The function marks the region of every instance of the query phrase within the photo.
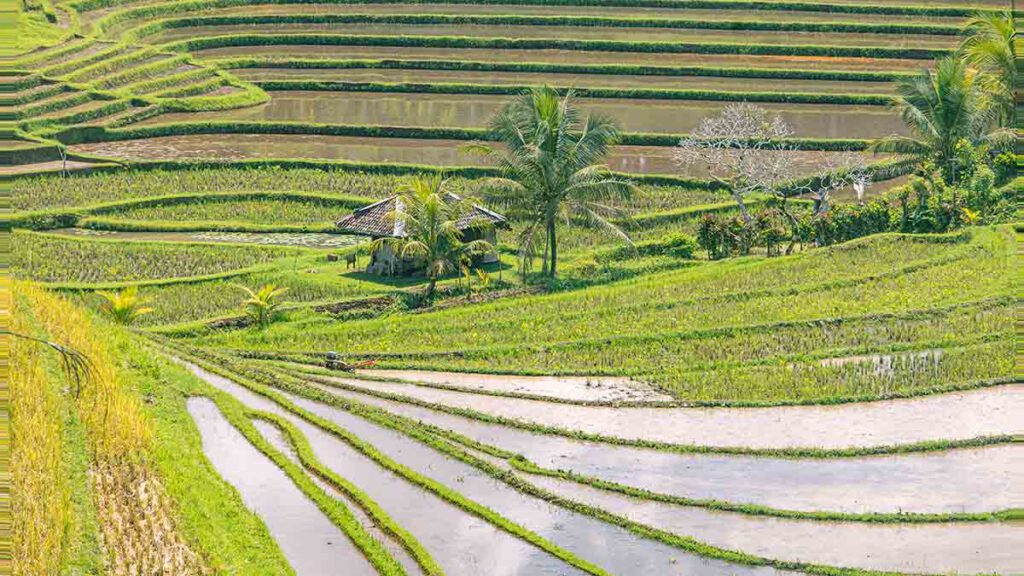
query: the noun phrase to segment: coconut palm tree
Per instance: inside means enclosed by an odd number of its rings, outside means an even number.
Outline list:
[[[446,191],[447,181],[440,176],[423,176],[415,179],[408,185],[400,189],[395,204],[396,209],[387,216],[401,223],[404,236],[380,238],[371,243],[371,251],[377,252],[387,247],[403,259],[414,259],[423,263],[429,281],[423,297],[425,302],[430,302],[434,295],[438,279],[447,274],[458,270],[462,261],[475,255],[491,252],[495,249],[490,243],[483,240],[463,242],[463,233],[459,226],[473,211],[473,203]],[[489,221],[470,222],[470,227],[485,228],[490,226]]]
[[[932,160],[943,171],[944,179],[953,184],[957,179],[957,147],[962,141],[974,146],[989,145],[999,148],[1013,143],[1013,133],[1006,129],[996,128],[997,109],[991,105],[979,80],[979,74],[959,58],[948,57],[938,61],[935,71],[923,70],[918,74],[897,84],[894,105],[911,132],[911,136],[892,135],[872,144],[873,151],[903,154],[917,157],[921,160]]]
[[[151,313],[154,309],[144,306],[147,301],[139,297],[137,287],[133,286],[118,292],[97,291],[97,294],[105,299],[100,308],[113,320],[118,323],[126,326],[131,324],[140,316]]]
[[[280,297],[289,289],[271,284],[267,284],[254,291],[244,286],[238,286],[247,293],[248,297],[242,304],[242,310],[257,327],[264,328],[270,324],[281,304]]]
[[[502,150],[486,144],[474,144],[469,148],[492,158],[502,173],[501,177],[488,180],[484,187],[489,199],[504,205],[527,223],[519,239],[521,256],[531,259],[538,245],[543,242],[547,274],[555,278],[557,263],[557,228],[560,221],[576,218],[587,224],[605,229],[629,242],[629,237],[610,220],[620,212],[603,203],[609,199],[629,197],[633,189],[632,183],[611,176],[603,162],[611,145],[618,141],[619,131],[612,119],[591,115],[584,119],[574,103],[574,96],[571,90],[563,97],[554,89],[544,86],[526,92],[507,105],[491,122],[490,131],[493,138],[504,145]]]
[[[1009,127],[1014,126],[1015,114],[1014,89],[1017,73],[1015,61],[1015,25],[1013,15],[1008,12],[980,12],[967,23],[964,29],[964,38],[960,45],[960,50],[967,62],[985,74],[979,81],[989,95],[1000,112],[999,117],[1000,126]]]

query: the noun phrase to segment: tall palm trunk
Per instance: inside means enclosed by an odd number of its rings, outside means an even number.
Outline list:
[[[427,288],[424,294],[424,302],[428,304],[432,302],[436,287],[437,280],[436,276],[432,275],[431,274]]]
[[[556,223],[553,219],[548,222],[548,236],[550,255],[550,259],[549,274],[551,278],[556,278],[557,247],[556,234]]]

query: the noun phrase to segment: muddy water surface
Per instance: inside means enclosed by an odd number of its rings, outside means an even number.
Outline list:
[[[644,524],[684,536],[690,536],[713,545],[776,559],[873,570],[920,573],[1020,573],[1024,568],[1024,555],[1018,546],[1024,536],[1024,522],[951,523],[945,524],[894,524],[819,522],[749,516],[642,501],[552,478],[531,476],[529,480],[561,496],[584,502]]]
[[[359,385],[368,390],[384,390],[420,400],[563,429],[627,439],[719,447],[774,448],[842,448],[887,446],[937,440],[971,439],[982,436],[1024,433],[1024,385],[1011,384],[970,391],[900,400],[845,404],[832,406],[798,406],[767,408],[622,408],[578,406],[523,399],[489,396],[396,383],[379,383],[360,381]]]
[[[375,524],[372,518],[365,513],[357,503],[321,479],[310,471],[310,478],[327,493],[344,504],[352,513],[369,534],[384,545],[388,552],[399,562],[409,575],[423,574],[422,570],[415,560],[398,541],[394,539]],[[253,424],[264,438],[278,450],[284,454],[293,462],[301,466],[301,462],[280,428],[264,420],[256,419]]]
[[[170,29],[146,38],[147,42],[158,44],[186,39],[234,34],[317,34],[446,37],[591,40],[645,42],[754,44],[776,46],[809,45],[946,49],[956,47],[957,37],[898,34],[830,33],[782,31],[725,30],[640,27],[567,26],[461,24],[396,24],[276,23],[275,24],[198,26]]]
[[[261,517],[291,565],[299,576],[377,574],[362,554],[351,542],[294,484],[277,466],[257,450],[223,416],[215,404],[209,399],[196,397],[188,400],[188,410],[201,433],[204,453],[219,474],[239,492],[246,505]]]
[[[656,492],[692,498],[756,504],[786,510],[852,512],[913,512],[918,513],[991,512],[1024,507],[1024,485],[1017,481],[1024,473],[1024,446],[1012,445],[903,455],[834,459],[784,459],[706,454],[681,454],[576,440],[495,425],[406,404],[337,389],[328,389],[332,394],[385,408],[392,412],[463,434],[475,440],[519,454],[544,467],[572,472]]]
[[[296,404],[350,431],[401,463],[447,486],[615,574],[704,574],[715,575],[776,574],[776,570],[736,565],[695,556],[659,543],[639,538],[627,531],[524,495],[474,468],[447,457],[399,433],[377,426],[343,411],[287,394]],[[414,487],[413,501],[405,501],[403,508],[389,509],[388,502],[394,503],[393,482],[381,486],[380,471],[372,478],[361,478],[361,466],[345,452],[352,452],[334,439],[331,449],[313,439],[327,435],[289,415],[310,439],[317,454],[327,465],[365,490],[430,549],[429,543],[441,539],[449,548],[447,553],[431,552],[439,562],[459,561],[468,556],[488,555],[489,560],[474,562],[477,572],[462,570],[458,573],[479,574],[483,566],[492,575],[497,565],[503,568],[498,574],[577,574],[575,570],[527,544],[528,553],[517,553],[513,550],[493,556],[504,532],[495,532],[473,540],[464,540],[458,523],[452,524],[422,508],[421,503],[432,499]],[[193,367],[193,371],[212,384],[259,408],[281,413],[280,409],[231,382]],[[430,532],[426,538],[416,531],[417,525]],[[411,514],[405,507],[417,507]]]
[[[70,147],[76,152],[130,160],[185,160],[189,159],[302,158],[378,163],[421,164],[450,167],[479,166],[484,163],[479,156],[467,153],[460,148],[467,142],[459,140],[342,137],[338,136],[314,136],[238,134],[175,136],[77,145]],[[707,173],[696,166],[681,170],[672,157],[673,147],[629,146],[613,147],[607,163],[612,170],[640,174],[666,174],[702,178]],[[830,152],[799,151],[791,153],[793,163],[801,173],[811,174]]]
[[[372,369],[355,371],[359,374],[399,381],[442,385],[489,392],[528,394],[570,400],[593,401],[671,401],[671,397],[650,388],[641,383],[622,377],[523,376],[411,370],[393,370]]]
[[[545,73],[381,69],[332,69],[250,68],[232,70],[233,74],[250,81],[289,80],[303,80],[355,82],[404,83],[463,83],[514,86],[526,86],[544,84],[559,87],[594,88],[631,88],[681,90],[713,90],[747,92],[776,91],[818,93],[864,94],[890,94],[893,88],[892,82],[876,82],[772,79],[770,88],[748,78],[722,78],[706,76],[671,76]]]
[[[319,91],[270,91],[272,101],[263,105],[226,111],[170,114],[161,115],[142,121],[141,125],[204,121],[236,121],[307,122],[333,124],[472,128],[484,128],[509,100],[511,96],[385,93],[340,93]],[[760,106],[781,116],[793,129],[797,137],[830,138],[875,138],[906,131],[899,116],[885,106],[864,106],[805,104],[767,104]],[[685,134],[697,127],[702,119],[720,113],[726,102],[691,100],[596,99],[587,98],[578,100],[583,112],[613,117],[626,132]]]
[[[197,57],[205,59],[240,57],[321,58],[344,59],[385,58],[503,62],[546,62],[588,64],[635,64],[659,66],[745,67],[755,68],[831,70],[899,71],[906,72],[933,65],[929,60],[917,60],[791,56],[682,54],[667,54],[596,52],[561,50],[519,50],[337,46],[311,45],[286,45],[282,46],[249,46],[216,48],[192,51]],[[770,90],[772,80],[756,80]]]
[[[230,393],[248,406],[287,417],[307,437],[314,452],[324,465],[360,488],[379,504],[392,518],[417,538],[448,575],[477,576],[484,573],[505,576],[524,574],[553,575],[575,575],[581,573],[560,560],[429,493],[381,467],[337,438],[281,409],[278,405],[228,380],[190,365],[193,372],[212,385]],[[403,464],[409,464],[400,453],[390,455]],[[451,485],[457,490],[457,482]]]

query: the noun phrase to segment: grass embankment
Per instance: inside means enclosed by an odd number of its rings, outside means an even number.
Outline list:
[[[909,313],[1011,295],[1008,267],[1012,244],[1005,229],[980,229],[960,235],[935,237],[879,236],[785,258],[762,260],[748,258],[710,264],[577,291],[512,299],[482,305],[395,318],[350,322],[341,331],[328,323],[280,324],[261,334],[239,333],[209,336],[198,341],[208,345],[259,351],[339,351],[366,357],[397,355],[398,363],[417,366],[417,356],[430,368],[461,367],[454,350],[471,357],[473,367],[492,361],[506,370],[564,373],[595,372],[629,375],[652,382],[684,400],[714,402],[754,402],[803,401],[923,392],[932,388],[1011,376],[1012,359],[1004,349],[1005,325],[991,315],[978,317],[974,339],[951,340],[940,331],[922,331],[918,347],[942,342],[949,351],[936,358],[894,357],[894,374],[876,371],[870,362],[823,362],[828,352],[893,347],[905,341],[897,323],[888,337],[872,342],[838,329],[845,318]],[[774,341],[769,353],[748,365],[731,364],[751,356],[738,351],[766,340],[754,327],[807,323],[820,322],[820,329],[808,332],[794,343]],[[683,352],[706,341],[719,345],[704,352],[695,366]],[[532,352],[506,363],[502,358],[510,341]],[[627,343],[656,335],[661,338],[645,342],[645,362],[634,360],[636,348]],[[710,362],[720,369],[708,372],[696,369]],[[792,364],[783,361],[795,356],[805,360]]]
[[[36,518],[41,525],[26,532],[37,534],[35,543],[43,545],[50,567],[59,571],[74,567],[88,572],[106,570],[116,574],[127,573],[135,566],[161,566],[178,574],[202,574],[206,564],[179,532],[174,506],[149,458],[153,449],[151,424],[140,403],[126,385],[126,376],[107,338],[103,337],[86,314],[62,299],[34,287],[18,284],[18,313],[24,318],[25,326],[34,326],[40,335],[82,353],[89,363],[89,373],[71,381],[50,380],[38,357],[22,358],[31,364],[15,371],[26,374],[49,395],[48,425],[64,422],[73,433],[79,420],[85,441],[54,442],[54,430],[44,431],[42,450],[58,451],[55,457],[63,461],[55,470],[68,477],[70,495],[59,488],[54,495],[44,494],[33,506],[54,507],[55,519]],[[32,467],[19,473],[30,487],[45,471]],[[73,416],[65,420],[54,408],[63,396]],[[55,527],[51,521],[73,527],[73,531],[47,532]],[[21,452],[37,453],[35,446],[20,445]],[[95,552],[97,540],[103,544],[100,559]],[[57,549],[53,540],[70,536],[69,542],[61,541]]]
[[[324,46],[380,46],[406,48],[490,49],[505,50],[557,50],[675,54],[729,54],[868,58],[929,60],[951,54],[950,49],[859,47],[854,46],[786,45],[728,43],[651,42],[598,40],[495,38],[455,36],[355,35],[333,34],[230,34],[177,41],[162,45],[167,50],[192,52],[224,47],[305,45]]]
[[[285,258],[308,254],[306,249],[270,246],[157,242],[120,242],[113,240],[76,238],[70,236],[22,231],[16,231],[12,236],[12,252],[11,271],[16,277],[51,283],[70,288],[89,285],[211,275],[248,268]]]
[[[802,93],[790,91],[733,91],[717,90],[577,87],[573,90],[577,96],[583,98],[618,99],[720,101],[743,101],[763,103],[856,105],[886,106],[892,102],[892,98],[885,94],[854,94]],[[387,93],[443,94],[501,95],[515,96],[531,88],[526,85],[503,85],[472,83],[363,82],[355,81],[277,80],[264,80],[253,83],[266,91],[319,91]],[[624,139],[623,144],[653,145],[630,134]],[[679,141],[676,137],[669,145],[673,145]]]
[[[127,32],[136,40],[168,30],[182,28],[251,25],[300,24],[385,24],[408,25],[484,25],[514,27],[542,26],[547,27],[588,27],[644,29],[688,29],[734,31],[760,31],[921,35],[958,36],[961,27],[945,24],[830,22],[818,21],[790,21],[734,20],[635,17],[631,18],[572,15],[462,14],[330,14],[210,15],[206,14],[155,20],[158,10],[146,10],[145,17],[127,11],[117,14],[119,23],[131,19],[147,21]]]
[[[445,71],[574,74],[643,76],[698,77],[801,80],[887,82],[909,77],[909,73],[894,72],[797,69],[779,68],[758,68],[691,66],[671,66],[612,64],[587,64],[532,62],[497,62],[454,60],[377,59],[351,59],[267,57],[238,56],[208,60],[210,64],[226,69],[264,68],[269,69],[340,69],[423,70]]]

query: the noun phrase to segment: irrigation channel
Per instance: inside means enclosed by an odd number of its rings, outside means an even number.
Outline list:
[[[625,380],[480,376],[411,371],[366,371],[353,378],[323,377],[298,364],[277,369],[342,402],[324,402],[287,392],[278,392],[290,409],[224,377],[189,364],[194,374],[253,409],[276,414],[294,424],[326,466],[365,491],[423,543],[449,574],[476,573],[484,566],[500,566],[498,574],[573,574],[577,570],[375,464],[324,427],[337,426],[412,469],[549,541],[615,574],[655,573],[746,574],[783,573],[780,569],[722,562],[642,537],[617,522],[792,566],[840,566],[853,569],[923,573],[1013,573],[1022,569],[1015,545],[1024,530],[1020,520],[985,521],[985,514],[999,514],[1024,504],[1024,489],[1014,479],[1024,471],[1024,447],[1014,443],[959,449],[843,458],[802,458],[666,451],[581,440],[502,425],[446,411],[449,406],[508,416],[500,407],[528,405],[535,421],[573,426],[588,422],[607,422],[640,432],[639,439],[685,440],[680,436],[665,437],[659,417],[714,419],[715,425],[673,426],[677,429],[706,431],[684,439],[705,446],[777,448],[904,445],[927,438],[926,429],[939,430],[939,438],[991,434],[1021,434],[1019,424],[998,414],[1020,413],[1021,387],[1013,385],[911,400],[837,406],[752,409],[601,408],[568,404],[585,389],[633,403],[661,403],[664,399]],[[472,443],[467,453],[504,473],[501,478],[344,407],[376,406],[386,413],[448,431]],[[269,463],[232,460],[207,446],[207,455],[219,466],[256,470]],[[283,499],[252,507],[272,525],[292,504]],[[217,420],[212,402],[192,400],[190,408],[202,428]],[[991,426],[951,429],[952,414],[972,414]],[[259,429],[283,451],[290,450],[272,426]],[[758,431],[722,441],[709,430]],[[865,435],[864,428],[878,428],[880,413],[893,425],[879,435]],[[530,394],[550,397],[548,402],[493,395]],[[870,519],[881,512],[906,520],[895,523]],[[246,482],[227,472],[224,476],[246,494]],[[728,426],[723,421],[754,418],[757,424]],[[580,410],[602,410],[602,417],[574,415]],[[407,400],[383,399],[379,392],[398,393]],[[952,515],[952,522],[926,518],[929,514]],[[519,456],[509,462],[492,454],[496,451]],[[436,402],[440,408],[426,408],[420,402]]]

